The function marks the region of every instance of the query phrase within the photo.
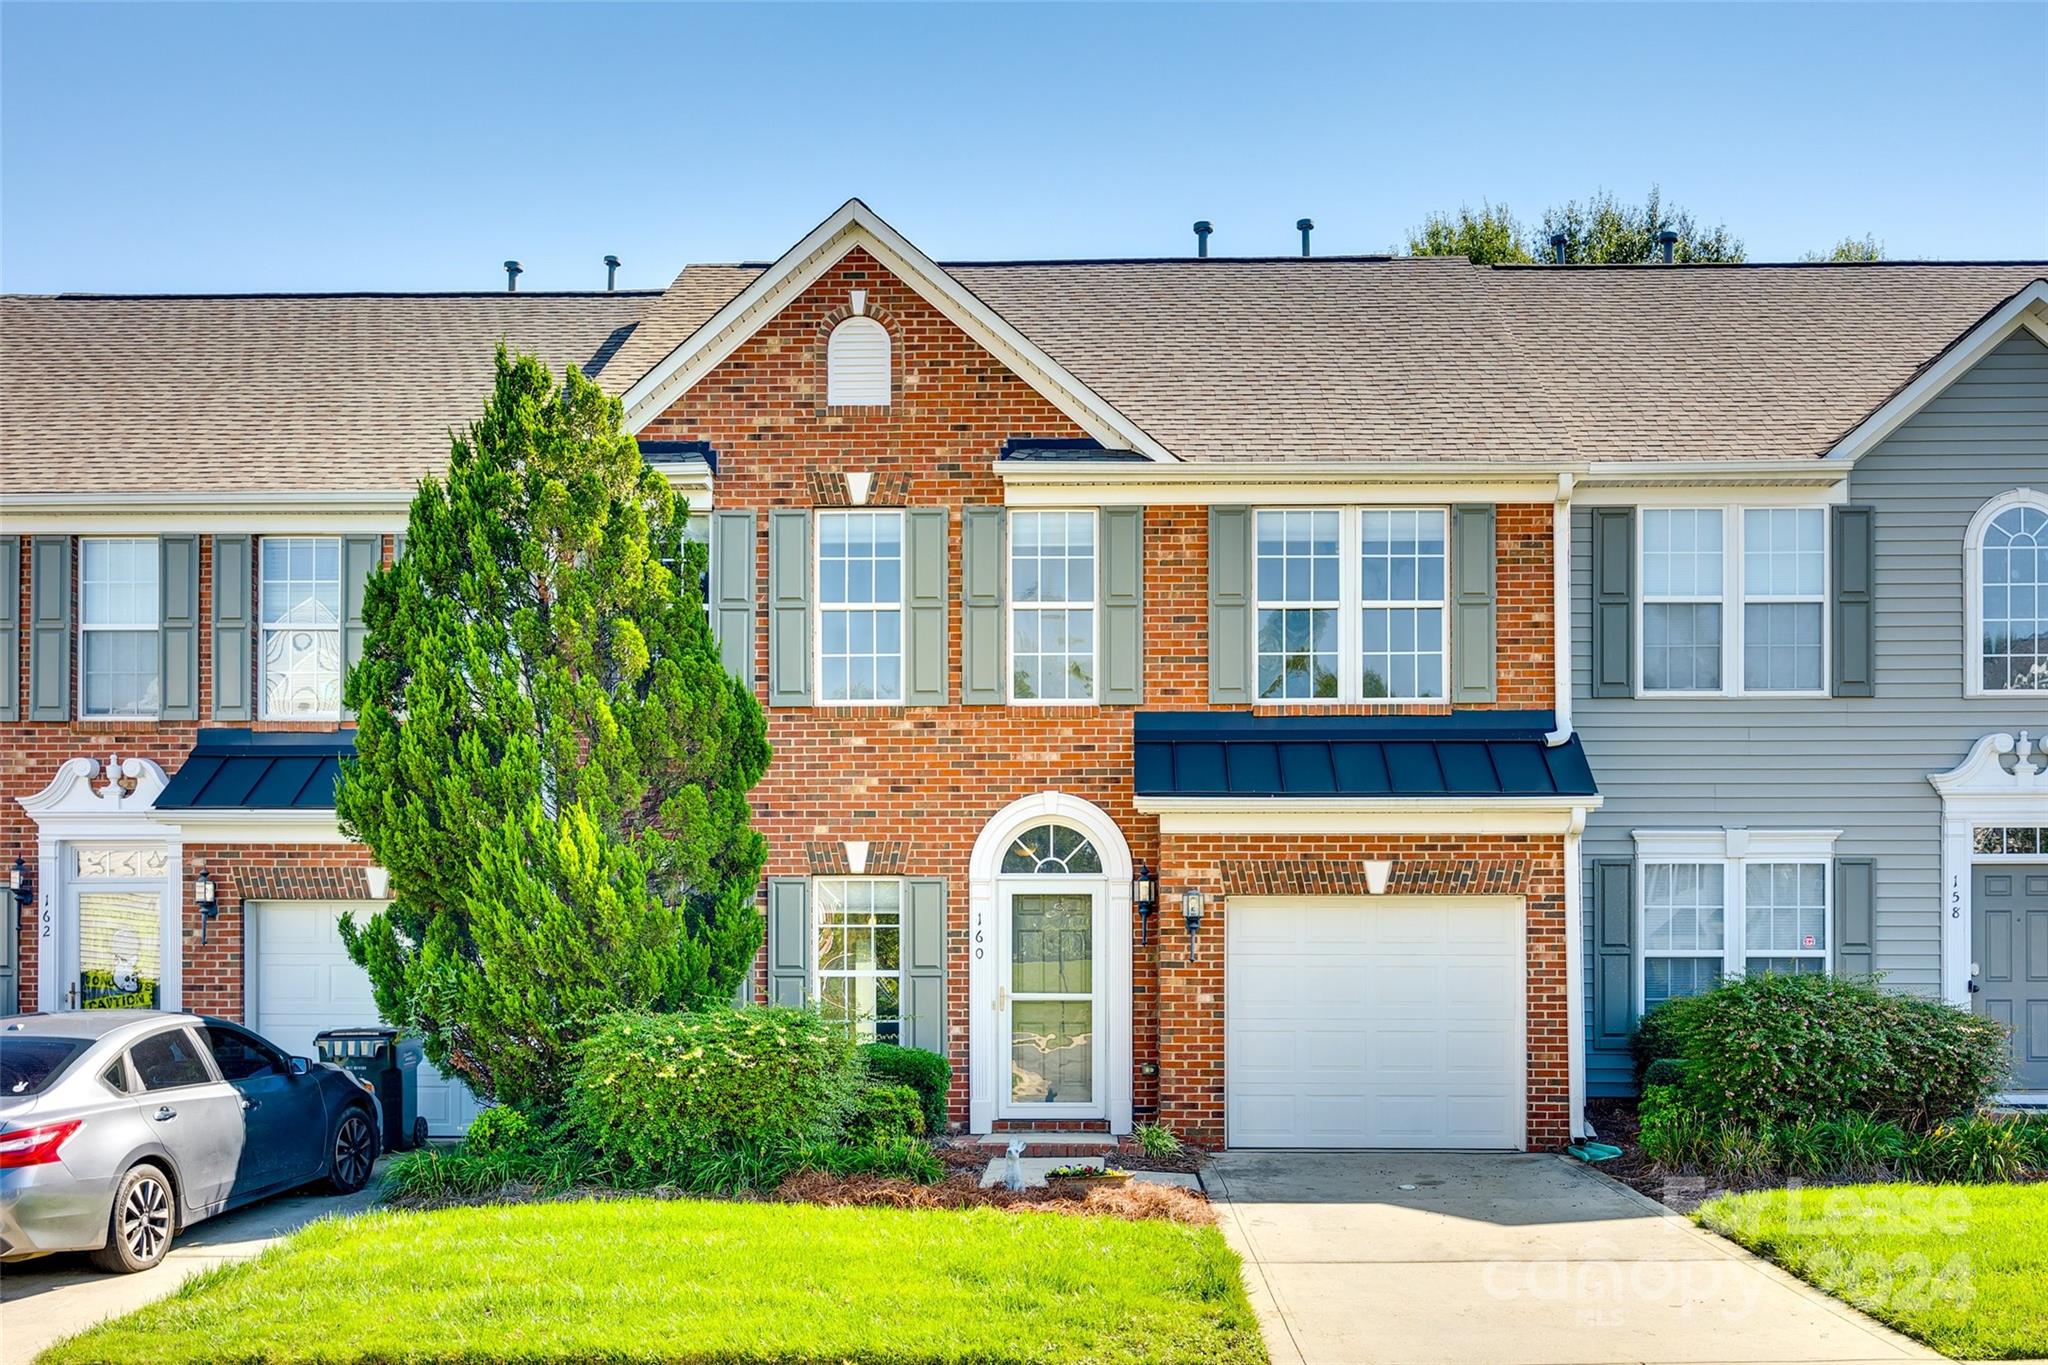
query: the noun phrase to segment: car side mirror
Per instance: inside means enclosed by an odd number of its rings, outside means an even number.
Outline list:
[[[306,1057],[294,1056],[289,1059],[290,1072],[293,1076],[300,1076],[309,1074],[311,1063]]]

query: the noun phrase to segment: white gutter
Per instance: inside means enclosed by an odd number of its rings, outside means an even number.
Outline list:
[[[415,490],[409,488],[303,492],[254,489],[237,490],[130,492],[111,493],[74,491],[7,494],[8,511],[99,512],[118,510],[244,510],[375,513],[409,509]]]
[[[1586,1074],[1583,1001],[1584,987],[1584,951],[1581,903],[1582,894],[1581,839],[1587,815],[1586,807],[1575,810],[1564,840],[1564,917],[1566,940],[1566,988],[1567,994],[1569,1134],[1575,1140],[1586,1136],[1585,1103]]]
[[[1544,737],[1546,744],[1555,747],[1568,742],[1572,734],[1572,682],[1571,497],[1574,485],[1573,475],[1567,472],[1559,475],[1553,513],[1554,716],[1556,728]]]
[[[1843,462],[1812,457],[1788,458],[1735,457],[1716,460],[1594,460],[1578,466],[1586,486],[1665,484],[1732,484],[1791,483],[1829,486],[1848,478],[1850,471]]]
[[[1410,482],[1550,483],[1558,473],[1586,468],[1581,462],[1545,461],[1474,461],[1288,460],[1196,461],[1161,465],[1133,460],[1065,459],[998,459],[992,463],[996,476],[1012,484],[1094,485],[1139,482],[1162,484],[1216,484]]]

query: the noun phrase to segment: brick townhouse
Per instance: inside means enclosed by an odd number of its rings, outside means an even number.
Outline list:
[[[334,827],[332,781],[351,740],[338,686],[359,643],[362,582],[402,549],[408,494],[482,400],[497,339],[593,375],[619,395],[645,455],[687,496],[712,553],[707,599],[726,660],[767,706],[775,759],[752,804],[771,848],[756,999],[816,1002],[864,1034],[943,1050],[955,1065],[952,1120],[966,1131],[1117,1132],[1154,1118],[1206,1143],[1555,1149],[1581,1130],[1591,1064],[1673,968],[1666,854],[1596,857],[1584,843],[1622,804],[1574,710],[1655,708],[1671,662],[1721,648],[1798,672],[1787,692],[1852,716],[1881,661],[1870,586],[1847,568],[1876,541],[1833,446],[1948,356],[2042,346],[2040,266],[1486,269],[1462,261],[1330,257],[937,264],[854,200],[769,265],[691,266],[658,293],[6,298],[0,648],[17,678],[0,710],[0,857],[21,859],[24,902],[0,988],[27,1010],[146,1002],[238,1017],[302,1052],[315,1029],[375,1012],[335,924],[390,893],[386,877]],[[1731,558],[1786,556],[1789,587],[1674,591],[1664,561],[1704,563],[1705,531],[1673,531],[1667,509],[1723,519]],[[1828,862],[1819,901],[1786,900],[1787,923],[1854,924],[1859,870]],[[459,1130],[475,1106],[459,1084],[435,1081],[425,1105],[437,1130]],[[1823,856],[1804,830],[1764,878]],[[1800,558],[1816,535],[1832,546],[1812,583]],[[1692,931],[1735,912],[1694,896]],[[1829,926],[1820,968],[1855,966]],[[1623,761],[1629,800],[1657,784]]]

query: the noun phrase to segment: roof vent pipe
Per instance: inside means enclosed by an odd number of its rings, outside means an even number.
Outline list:
[[[517,286],[517,277],[523,272],[523,268],[517,260],[508,260],[503,263],[507,279],[507,293],[516,292]]]
[[[1207,220],[1198,220],[1192,226],[1197,239],[1198,257],[1204,258],[1208,257],[1208,238],[1214,229],[1212,223]]]
[[[1670,265],[1674,263],[1675,249],[1679,234],[1674,230],[1667,228],[1658,233],[1656,239],[1663,264]]]
[[[615,283],[616,273],[621,264],[620,258],[613,254],[607,254],[602,258],[607,269],[607,279],[606,288],[607,292],[615,291]]]
[[[1560,265],[1565,264],[1567,236],[1563,231],[1552,233],[1548,239],[1552,250],[1554,263]]]
[[[1301,236],[1301,255],[1305,258],[1311,256],[1310,235],[1315,226],[1311,218],[1303,217],[1295,225]]]

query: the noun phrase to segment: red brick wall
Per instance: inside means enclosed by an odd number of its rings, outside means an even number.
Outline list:
[[[183,1007],[189,1011],[244,1021],[245,925],[243,901],[289,900],[360,901],[370,899],[365,871],[372,861],[367,847],[353,844],[187,844],[184,849],[185,879],[181,919],[184,952]],[[192,897],[192,879],[203,866],[216,882],[217,917],[207,925]]]
[[[865,253],[857,250],[832,268],[640,434],[648,440],[708,440],[720,455],[715,497],[721,508],[756,509],[841,503],[844,471],[872,473],[874,504],[950,508],[950,692],[959,696],[959,508],[1004,500],[992,465],[1004,441],[1013,436],[1070,437],[1086,434]],[[893,848],[891,872],[949,879],[949,1041],[955,1076],[951,1118],[967,1122],[967,860],[987,819],[1018,797],[1051,788],[1090,800],[1118,822],[1137,861],[1161,861],[1157,822],[1135,813],[1131,791],[1131,707],[769,708],[776,758],[753,800],[757,823],[770,842],[769,876],[837,871],[836,842],[854,838]],[[1207,710],[1207,508],[1151,507],[1145,521],[1146,708]],[[1499,706],[1548,707],[1552,700],[1550,507],[1501,506],[1497,534],[1500,635]],[[825,406],[825,340],[854,288],[867,291],[867,309],[891,331],[895,399],[887,409]],[[1153,946],[1134,945],[1134,1102],[1141,1117],[1163,1104],[1150,1068],[1159,1063],[1161,981]],[[757,688],[766,704],[767,632],[756,631]],[[765,589],[768,569],[765,532],[756,571]]]
[[[1526,988],[1528,1145],[1533,1151],[1561,1148],[1569,1138],[1566,959],[1569,943],[1565,907],[1562,835],[1167,835],[1160,837],[1160,955],[1158,961],[1158,1105],[1161,1118],[1197,1141],[1219,1145],[1224,1139],[1224,1033],[1228,1007],[1224,946],[1229,916],[1225,865],[1251,863],[1275,877],[1275,885],[1256,888],[1262,895],[1332,890],[1328,885],[1289,885],[1290,876],[1308,860],[1394,859],[1392,891],[1399,892],[1418,867],[1473,860],[1482,872],[1499,872],[1519,862],[1519,891],[1525,902],[1528,975]],[[1188,960],[1185,923],[1180,914],[1180,894],[1189,888],[1204,891],[1205,911],[1194,961]],[[1480,895],[1504,888],[1483,879],[1461,890]]]

